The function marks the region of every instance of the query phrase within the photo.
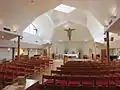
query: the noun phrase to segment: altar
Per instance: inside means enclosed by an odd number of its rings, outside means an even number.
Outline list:
[[[64,63],[68,62],[69,61],[94,61],[91,59],[80,59],[78,58],[78,54],[63,54],[64,58]]]
[[[94,60],[88,59],[70,59],[67,61],[92,61]]]
[[[76,54],[63,54],[63,56],[66,56],[70,58],[78,58],[78,55]]]

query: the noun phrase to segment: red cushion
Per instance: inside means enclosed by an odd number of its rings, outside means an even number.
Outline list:
[[[81,83],[76,81],[75,81],[71,81],[67,84],[72,85],[79,85]]]
[[[24,75],[23,76],[27,73],[23,72],[17,72],[17,75],[19,76],[22,75],[20,76]]]
[[[4,79],[13,79],[13,76],[10,76],[6,75],[5,74]]]
[[[116,86],[116,83],[114,81],[110,80],[109,81],[109,85],[112,86]]]
[[[66,85],[67,83],[67,81],[63,80],[57,80],[56,83],[60,85]]]
[[[3,79],[4,75],[2,74],[0,74],[0,79]]]
[[[108,86],[108,81],[106,80],[107,81],[103,80],[105,81],[101,80],[96,80],[96,85],[99,86]]]
[[[82,85],[85,86],[93,86],[93,85],[92,81],[89,81],[85,80],[87,81],[82,81]]]
[[[48,80],[43,83],[49,84],[53,84],[54,81],[51,79]]]

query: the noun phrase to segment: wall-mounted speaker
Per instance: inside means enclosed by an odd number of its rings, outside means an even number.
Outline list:
[[[114,41],[114,37],[111,37],[111,41]]]
[[[110,41],[114,41],[114,37],[112,37],[111,36]],[[107,40],[107,38],[104,38],[105,43]]]
[[[4,27],[3,29],[7,31],[11,31],[11,29]]]
[[[107,38],[104,38],[105,43],[107,40]]]

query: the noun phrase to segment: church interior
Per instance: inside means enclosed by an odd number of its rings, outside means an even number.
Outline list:
[[[120,36],[120,0],[0,0],[0,90],[89,90],[120,90]]]

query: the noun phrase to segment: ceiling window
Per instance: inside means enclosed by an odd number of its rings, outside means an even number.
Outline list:
[[[77,8],[69,6],[62,4],[61,4],[54,9],[55,10],[60,11],[65,13],[69,13],[75,10]]]

